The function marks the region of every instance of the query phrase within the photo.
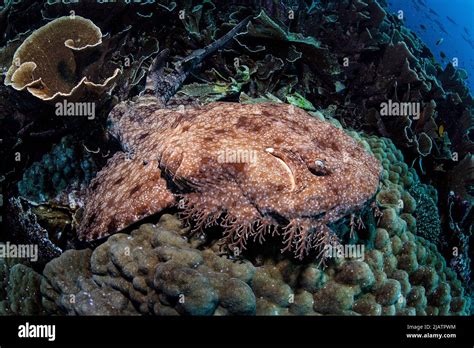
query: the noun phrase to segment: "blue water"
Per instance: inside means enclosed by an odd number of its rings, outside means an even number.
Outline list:
[[[389,10],[394,13],[400,10],[404,11],[404,21],[406,26],[413,31],[425,42],[432,52],[437,60],[443,67],[455,57],[458,59],[458,67],[467,70],[469,78],[466,83],[470,87],[472,95],[474,90],[474,42],[473,38],[474,30],[474,0],[388,0]],[[440,55],[443,51],[447,58],[442,59]],[[436,41],[443,39],[442,43],[436,46]],[[419,25],[423,25],[426,29],[424,29]]]

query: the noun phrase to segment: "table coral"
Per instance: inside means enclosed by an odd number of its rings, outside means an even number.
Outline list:
[[[86,200],[84,216],[79,229],[79,238],[87,240],[100,238],[119,231],[134,222],[169,206],[178,205],[184,209],[183,216],[196,224],[196,231],[217,223],[225,228],[224,241],[232,251],[245,249],[248,239],[263,241],[270,230],[283,236],[285,246],[282,251],[291,250],[301,259],[313,249],[319,250],[336,239],[326,225],[361,208],[374,194],[379,183],[380,165],[377,160],[341,130],[324,121],[312,117],[301,109],[289,105],[270,103],[244,105],[235,103],[216,103],[184,110],[160,108],[155,98],[145,97],[134,103],[126,102],[117,106],[109,116],[111,131],[121,142],[128,153],[118,152],[92,182]]]
[[[90,56],[97,55],[96,49],[102,44],[102,34],[100,29],[91,21],[80,16],[65,16],[56,19],[35,31],[19,46],[14,55],[12,63],[5,77],[5,85],[10,86],[17,90],[26,90],[37,98],[46,101],[56,101],[64,99],[78,99],[86,93],[100,95],[111,89],[120,72],[117,67],[106,79],[101,79],[97,76],[93,76],[90,61],[88,66],[83,62],[89,60]]]

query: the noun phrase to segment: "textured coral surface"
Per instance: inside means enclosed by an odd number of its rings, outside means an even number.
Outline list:
[[[446,33],[433,54],[417,33],[434,31],[448,13],[435,13],[424,0],[405,4],[426,9],[427,19],[439,18],[428,26],[424,20],[408,28],[413,12],[393,13],[398,1],[375,0],[274,1],[258,0],[134,2],[126,1],[46,1],[24,0],[0,4],[0,75],[1,192],[5,205],[1,242],[38,245],[38,262],[0,257],[0,315],[473,315],[473,283],[471,278],[473,238],[474,129],[473,102],[463,61],[454,58],[448,48],[457,32]],[[93,102],[94,117],[63,117],[53,101]],[[358,257],[325,253],[325,246],[362,248]],[[463,41],[472,45],[471,30],[464,27]],[[165,107],[158,100],[166,100],[176,91]],[[145,95],[154,91],[158,99]]]
[[[42,301],[40,287],[43,277],[25,264],[21,263],[21,260],[16,259],[0,258],[0,315],[41,315],[45,313],[42,305]]]
[[[432,315],[465,314],[469,311],[469,300],[454,272],[448,268],[433,244],[408,232],[402,219],[395,214],[376,231],[375,248],[365,251],[364,260],[333,260],[324,271],[314,263],[299,264],[288,259],[279,260],[267,259],[261,266],[254,266],[249,261],[233,260],[219,254],[212,248],[201,250],[194,247],[184,237],[186,230],[181,229],[179,220],[170,215],[164,215],[158,225],[144,224],[130,235],[116,234],[95,250],[70,250],[47,265],[41,287],[44,306],[48,312],[57,314],[110,315],[150,314],[157,315],[329,315]]]
[[[390,140],[373,136],[369,137],[350,131],[350,135],[363,147],[374,154],[383,165],[382,175],[383,187],[377,196],[381,211],[374,234],[365,239],[358,240],[366,246],[362,258],[356,259],[332,258],[326,268],[321,268],[316,261],[301,263],[286,257],[265,257],[257,264],[220,254],[216,245],[207,246],[194,238],[188,239],[189,229],[183,229],[178,218],[165,213],[157,225],[143,224],[129,235],[118,233],[94,250],[70,250],[47,265],[41,288],[44,295],[43,305],[48,312],[66,314],[133,314],[174,315],[178,314],[211,315],[236,314],[245,315],[469,315],[471,302],[455,272],[448,266],[434,243],[417,234],[416,201],[409,193],[410,187],[420,185],[417,174],[405,164],[401,153]],[[105,306],[87,306],[88,301],[102,301],[106,295],[113,299]],[[77,300],[73,304],[68,299],[71,295]]]

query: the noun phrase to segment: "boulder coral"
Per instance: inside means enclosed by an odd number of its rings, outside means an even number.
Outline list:
[[[106,314],[130,314],[130,310],[136,314],[173,315],[182,314],[197,315],[226,314],[247,315],[256,314],[256,298],[248,284],[255,274],[255,267],[248,262],[236,262],[219,256],[211,250],[200,250],[193,248],[183,235],[186,230],[181,229],[172,216],[164,214],[159,225],[144,224],[129,235],[117,234],[109,238],[108,241],[94,250],[70,250],[48,264],[44,272],[45,277],[41,286],[45,307],[59,313],[76,314],[93,314],[102,310]],[[105,302],[103,306],[95,306],[87,307],[84,303],[97,296]],[[71,296],[76,299],[73,304],[68,300]],[[91,292],[87,287],[93,287],[96,292]],[[110,296],[113,300],[106,300]]]
[[[42,276],[27,265],[21,262],[17,259],[10,259],[1,257],[0,260],[0,315],[43,315],[45,312],[42,305],[40,286],[42,280]]]
[[[71,250],[47,264],[41,286],[44,307],[51,313],[61,314],[146,315],[376,315],[462,315],[468,313],[470,301],[456,275],[445,263],[434,244],[407,231],[406,225],[399,221],[392,226],[403,225],[402,229],[390,228],[383,222],[377,230],[375,248],[365,251],[363,260],[340,260],[332,262],[323,270],[313,263],[303,264],[287,259],[276,261],[271,258],[265,260],[261,266],[255,266],[248,261],[230,259],[217,253],[215,248],[197,249],[186,237],[188,230],[179,227],[179,221],[174,216],[165,214],[157,225],[145,224],[128,235],[120,233],[113,236],[95,250]],[[89,301],[103,305],[88,306]],[[402,220],[395,213],[391,219]]]

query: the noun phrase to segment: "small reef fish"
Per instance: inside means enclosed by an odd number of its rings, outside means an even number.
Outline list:
[[[445,17],[449,20],[448,21],[455,25],[457,25],[457,24],[453,19],[448,16]]]

